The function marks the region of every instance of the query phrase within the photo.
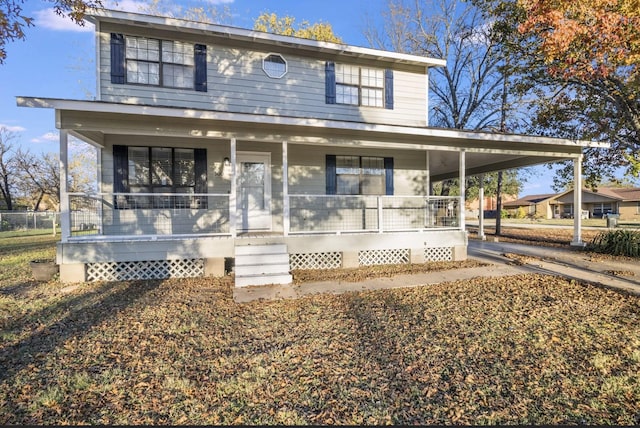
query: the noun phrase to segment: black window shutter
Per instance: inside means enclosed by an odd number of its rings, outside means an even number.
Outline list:
[[[337,186],[336,163],[336,155],[326,155],[326,195],[335,195],[337,192]]]
[[[393,70],[389,69],[386,69],[384,74],[385,76],[385,109],[394,109],[394,99],[393,76]]]
[[[385,175],[385,179],[386,195],[394,195],[394,180],[393,178],[394,162],[393,158],[385,157],[384,160]]]
[[[195,189],[195,193],[207,193],[207,153],[206,149],[194,149]]]
[[[125,42],[123,34],[111,33],[111,83],[118,84],[125,84]]]
[[[331,62],[326,62],[325,67],[325,86],[326,104],[336,104],[336,86],[335,67],[335,63]]]
[[[114,184],[113,188],[114,193],[129,193],[128,162],[128,146],[113,145]],[[119,209],[127,207],[127,196],[118,196],[114,198],[114,207]]]
[[[195,184],[195,193],[208,193],[207,182],[207,153],[206,149],[194,149],[194,162]],[[198,197],[197,199],[199,202],[199,209],[207,208],[207,197]]]
[[[128,168],[128,146],[114,145],[113,148],[114,180],[114,193],[126,193],[129,191]]]
[[[206,45],[196,44],[194,49],[195,75],[195,91],[207,92],[207,58]]]

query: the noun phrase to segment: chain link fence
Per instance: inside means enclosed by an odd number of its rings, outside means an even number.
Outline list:
[[[53,234],[60,231],[60,212],[45,212],[23,211],[0,211],[0,232],[29,232],[40,231],[44,233],[49,232]]]

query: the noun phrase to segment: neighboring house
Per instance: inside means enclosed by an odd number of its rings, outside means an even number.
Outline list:
[[[516,217],[518,210],[522,209],[526,216],[536,218],[552,218],[553,212],[552,208],[550,204],[550,199],[557,195],[554,194],[539,194],[535,195],[528,195],[512,201],[503,202],[503,207],[507,212],[510,217]]]
[[[622,188],[600,187],[595,190],[583,189],[582,194],[582,211],[588,211],[590,218],[602,218],[608,214],[618,214],[621,220],[640,220],[640,188]],[[554,196],[549,202],[553,213],[555,217],[572,218],[574,211],[574,193],[572,189]]]
[[[236,286],[291,282],[291,269],[348,267],[364,265],[465,259],[467,242],[462,198],[430,196],[431,183],[454,177],[465,183],[465,176],[571,158],[579,171],[583,147],[608,147],[604,144],[542,137],[437,129],[428,126],[428,69],[446,65],[443,60],[263,33],[244,29],[139,14],[102,10],[86,16],[96,27],[97,97],[96,101],[18,97],[18,106],[53,108],[60,133],[62,238],[57,254],[62,282],[179,276],[223,275],[234,264]],[[68,135],[74,136],[98,148],[98,194],[68,193]],[[81,223],[77,211],[89,213],[95,224]],[[574,241],[581,241],[577,226]]]

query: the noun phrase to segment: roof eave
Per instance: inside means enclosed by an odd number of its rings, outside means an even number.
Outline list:
[[[271,45],[284,45],[298,49],[318,51],[338,55],[364,57],[380,61],[408,64],[429,67],[446,67],[446,60],[426,57],[343,44],[334,43],[280,35],[228,26],[137,13],[117,11],[105,9],[93,9],[86,14],[84,19],[94,24],[102,21],[146,27],[159,27],[171,29],[180,28],[180,30],[195,33],[206,33],[215,36]]]

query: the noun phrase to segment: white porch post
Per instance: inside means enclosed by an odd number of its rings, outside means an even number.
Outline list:
[[[486,238],[484,231],[484,174],[479,174],[479,195],[478,193],[479,200],[479,219],[478,238],[481,240],[485,240]]]
[[[290,206],[288,184],[288,145],[287,141],[282,141],[282,175],[283,197],[283,232],[284,236],[288,236],[290,228]]]
[[[97,180],[96,185],[98,194],[102,193],[102,150],[101,146],[96,148],[97,172]],[[98,218],[99,216],[98,232],[101,236],[103,233],[103,196],[100,196],[98,208]]]
[[[230,232],[231,236],[235,238],[237,234],[236,232],[237,218],[237,170],[236,162],[237,158],[236,149],[236,138],[231,138],[230,143],[231,181],[231,191],[229,199],[229,210]]]
[[[459,222],[461,231],[465,231],[465,181],[466,158],[466,154],[465,150],[461,150],[459,154],[459,175],[460,201],[459,214],[460,218]]]
[[[585,245],[581,238],[582,192],[582,161],[583,155],[581,154],[574,159],[574,217],[574,228],[573,241],[571,242],[571,246],[583,246]]]
[[[426,150],[425,155],[425,191],[427,196],[431,196],[432,192],[431,188],[430,167],[430,152]]]
[[[68,189],[68,130],[60,130],[60,135],[59,139],[60,147],[60,155],[59,159],[60,173],[60,211],[61,233],[61,241],[66,243],[71,235],[70,212]]]

